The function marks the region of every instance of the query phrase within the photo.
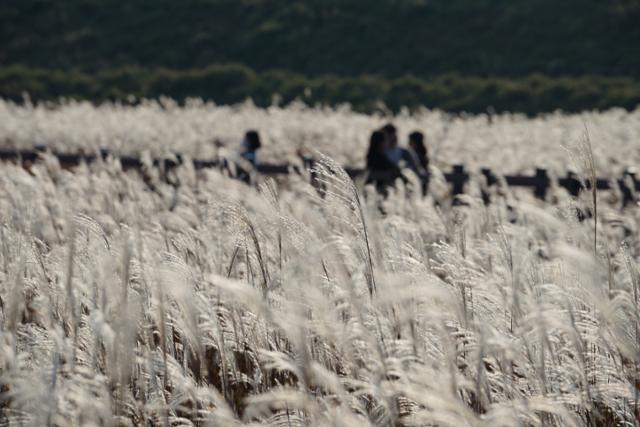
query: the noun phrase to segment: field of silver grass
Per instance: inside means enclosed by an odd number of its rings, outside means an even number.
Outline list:
[[[30,148],[37,144],[44,144],[60,150],[89,151],[104,147],[121,154],[148,152],[157,157],[174,151],[204,159],[225,156],[237,148],[243,133],[250,128],[257,129],[262,136],[264,146],[260,154],[263,160],[278,163],[297,160],[297,151],[309,152],[315,150],[329,154],[342,165],[363,166],[369,136],[372,130],[390,120],[388,116],[358,114],[345,107],[340,109],[312,108],[297,104],[285,107],[258,108],[249,103],[235,106],[218,106],[194,98],[181,107],[171,100],[143,101],[137,105],[106,104],[99,106],[73,101],[54,105],[16,105],[0,99],[0,146]],[[402,113],[392,119],[399,129],[400,143],[405,143],[410,132],[421,129],[425,134],[425,143],[429,146],[433,165],[446,170],[452,163],[463,162],[471,171],[487,166],[500,173],[529,173],[537,166],[546,166],[554,173],[565,173],[567,166],[567,149],[580,140],[587,125],[591,138],[598,175],[618,177],[626,166],[640,164],[640,109],[630,112],[621,109],[599,113],[595,112],[567,115],[558,113],[529,118],[514,114],[495,115],[491,119],[486,115],[453,117],[438,111],[423,110],[412,114]]]
[[[124,173],[113,160],[66,172],[50,157],[28,171],[8,164],[0,166],[0,425],[141,426],[206,426],[263,424],[285,426],[389,426],[634,425],[637,421],[639,343],[638,290],[640,283],[637,207],[618,211],[614,194],[598,194],[598,220],[577,221],[577,209],[594,211],[590,193],[575,202],[558,189],[551,190],[555,204],[543,204],[526,195],[496,189],[492,206],[485,207],[477,196],[480,181],[473,177],[468,194],[454,207],[437,173],[431,196],[424,199],[400,187],[384,202],[360,182],[352,183],[328,157],[318,165],[321,193],[302,175],[280,183],[264,178],[256,190],[211,171],[197,172],[185,166],[177,170],[180,187],[166,186],[152,169],[146,184],[136,173]],[[588,143],[574,155],[577,165],[589,164]],[[49,116],[37,110],[20,113]]]

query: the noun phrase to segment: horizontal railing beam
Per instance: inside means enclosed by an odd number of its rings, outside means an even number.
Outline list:
[[[544,199],[552,181],[545,169],[537,168],[535,175],[505,175],[501,177],[507,185],[515,187],[531,187],[537,197]],[[635,197],[633,193],[640,190],[640,180],[636,179],[635,173],[628,170],[621,179],[613,180],[597,178],[595,182],[597,190],[609,190],[615,181],[622,192],[626,203]],[[97,154],[67,153],[51,152],[58,160],[63,167],[73,167],[85,163],[94,163],[100,159],[105,160],[111,155],[108,150],[101,149]],[[26,162],[32,163],[40,159],[46,151],[46,147],[42,146],[33,149],[0,149],[0,161]],[[452,185],[452,193],[456,195],[464,192],[464,187],[469,180],[470,176],[463,165],[454,165],[451,171],[443,174],[446,181]],[[576,197],[581,191],[591,189],[592,184],[590,179],[580,180],[574,173],[570,173],[565,177],[558,178],[555,182]],[[391,181],[398,177],[397,172],[375,171],[368,171],[364,168],[344,167],[345,171],[352,179],[367,173],[370,180],[377,181]],[[287,174],[300,172],[300,168],[287,164],[277,164],[261,163],[256,166],[257,173],[269,175]],[[157,158],[152,160],[153,166],[167,170],[180,166],[184,161],[183,157],[178,154],[173,158]],[[194,169],[200,169],[224,167],[231,161],[223,160],[212,160],[192,159]],[[124,169],[139,169],[143,167],[144,163],[139,157],[129,156],[116,157]],[[480,172],[486,179],[486,188],[495,185],[500,182],[499,177],[488,168],[483,168]],[[311,169],[315,160],[311,158],[304,158],[304,168]],[[429,176],[422,177],[424,185],[428,184]],[[488,200],[488,194],[483,189],[485,199]],[[629,182],[634,184],[629,188]]]

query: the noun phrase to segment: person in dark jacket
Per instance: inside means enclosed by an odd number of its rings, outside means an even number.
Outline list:
[[[378,130],[371,134],[367,156],[367,167],[369,174],[368,183],[375,183],[377,190],[382,194],[386,194],[386,187],[393,184],[393,181],[401,175],[399,168],[391,161],[387,155],[388,143],[388,139],[384,132]]]
[[[409,147],[412,151],[420,167],[428,172],[429,162],[427,150],[424,143],[424,136],[422,132],[418,131],[413,131],[409,136]]]
[[[424,136],[422,132],[418,131],[414,131],[409,136],[409,148],[410,154],[417,169],[416,171],[422,180],[422,191],[423,195],[426,195],[428,189],[429,177],[429,162],[428,153],[424,141]]]

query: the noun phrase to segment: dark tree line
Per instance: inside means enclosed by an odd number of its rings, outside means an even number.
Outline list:
[[[534,113],[556,109],[573,110],[620,106],[633,109],[637,104],[640,81],[640,0],[348,0],[186,0],[178,2],[170,0],[9,0],[0,2],[0,95],[16,99],[26,90],[37,100],[68,96],[97,100],[122,98],[129,94],[153,97],[165,94],[176,97],[201,96],[221,102],[234,102],[251,96],[260,104],[269,103],[276,92],[286,101],[299,97],[310,103],[350,102],[358,109],[371,111],[380,100],[393,108],[423,104],[455,111],[483,111],[488,107]]]
[[[202,69],[177,71],[164,69],[150,70],[134,67],[111,69],[93,73],[28,68],[16,66],[0,69],[0,95],[20,103],[25,92],[34,100],[56,100],[63,97],[96,101],[131,101],[131,94],[135,99],[152,98],[164,95],[183,101],[190,97],[202,97],[220,104],[238,103],[250,98],[259,106],[269,106],[274,100],[273,94],[278,94],[281,104],[299,100],[311,105],[334,105],[349,102],[356,111],[370,112],[379,110],[383,104],[394,112],[405,106],[416,109],[422,106],[456,112],[482,113],[490,108],[497,112],[508,111],[522,112],[531,115],[560,109],[569,112],[616,107],[632,109],[640,104],[640,82],[630,78],[585,77],[565,78],[554,78],[538,75],[510,79],[469,77],[453,74],[424,79],[409,76],[391,79],[370,76],[350,77],[330,76],[311,78],[280,71],[257,74],[244,66],[231,64],[210,66]]]

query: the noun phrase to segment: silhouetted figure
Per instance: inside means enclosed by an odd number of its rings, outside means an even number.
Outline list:
[[[386,148],[385,152],[388,158],[394,165],[398,166],[400,161],[403,156],[403,149],[398,146],[397,129],[391,122],[381,128],[386,141]]]
[[[257,150],[261,148],[261,143],[259,135],[257,131],[253,130],[246,131],[246,133],[244,138],[241,143],[241,151],[240,156],[244,159],[249,162],[255,167],[257,163]]]
[[[383,131],[374,131],[370,138],[369,148],[367,154],[367,167],[369,174],[368,183],[375,183],[377,190],[381,193],[386,195],[386,187],[393,184],[394,179],[401,176],[399,168],[391,161],[387,155],[388,149],[388,139]]]
[[[415,172],[418,176],[423,177],[425,174],[424,168],[419,163],[415,155],[410,151],[398,145],[397,131],[395,126],[388,122],[381,130],[385,136],[387,147],[385,153],[388,159],[397,167],[401,169],[404,168],[409,168]]]
[[[246,162],[253,168],[257,166],[258,161],[257,156],[257,152],[261,147],[261,141],[258,132],[254,130],[250,130],[246,132],[241,144],[239,156]],[[251,180],[251,175],[249,171],[243,168],[241,164],[236,165],[237,171],[237,178],[249,184]]]
[[[413,131],[409,136],[409,147],[412,151],[420,167],[428,172],[429,162],[427,151],[424,142],[424,135],[418,131]]]
[[[414,131],[409,136],[409,148],[412,161],[414,165],[413,169],[421,179],[422,183],[422,194],[425,196],[428,190],[429,178],[429,160],[427,150],[424,141],[424,135],[418,131]]]

